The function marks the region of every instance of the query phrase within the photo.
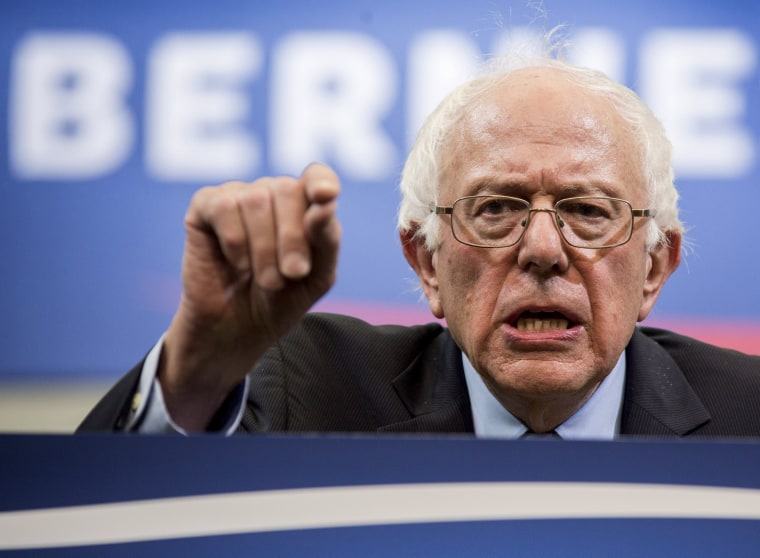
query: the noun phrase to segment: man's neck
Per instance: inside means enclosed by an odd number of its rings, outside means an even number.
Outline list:
[[[612,440],[619,432],[626,371],[625,360],[625,353],[623,353],[612,371],[602,382],[593,394],[572,414],[556,426],[556,432],[565,439],[587,439]],[[497,400],[484,384],[481,376],[477,373],[464,355],[462,355],[466,381],[471,403],[475,432],[478,437],[505,438],[517,439],[529,430],[525,422],[513,414]]]

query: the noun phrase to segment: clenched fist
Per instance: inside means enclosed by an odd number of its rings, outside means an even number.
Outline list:
[[[267,177],[250,183],[232,182],[199,190],[193,197],[185,219],[187,235],[183,261],[183,292],[179,308],[166,335],[158,375],[169,414],[178,424],[188,430],[203,429],[230,391],[243,379],[266,349],[297,323],[307,310],[330,289],[335,279],[341,231],[336,215],[336,201],[341,185],[333,170],[319,163],[305,169],[300,177]]]

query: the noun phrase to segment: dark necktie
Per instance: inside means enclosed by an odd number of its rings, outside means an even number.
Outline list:
[[[561,440],[562,438],[553,430],[549,432],[543,433],[538,433],[528,430],[519,438],[524,439],[533,439],[556,440]]]

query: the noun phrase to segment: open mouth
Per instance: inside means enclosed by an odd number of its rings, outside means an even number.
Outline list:
[[[545,332],[563,330],[567,330],[576,324],[560,312],[527,311],[520,314],[512,325],[519,331],[524,332]]]

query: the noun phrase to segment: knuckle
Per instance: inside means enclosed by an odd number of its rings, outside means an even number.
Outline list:
[[[226,248],[228,252],[236,254],[242,252],[247,251],[247,237],[242,229],[234,229],[232,230],[226,230],[218,236],[219,240]]]
[[[206,186],[199,189],[194,192],[191,198],[190,207],[191,209],[195,208],[204,207],[209,203],[209,199],[213,197],[216,190],[215,188],[210,186]]]
[[[185,214],[184,221],[186,227],[207,226],[213,221],[213,216],[212,211],[217,193],[214,187],[205,187],[198,190],[192,195],[190,203]]]
[[[293,195],[303,193],[303,186],[295,179],[291,177],[279,177],[272,181],[272,188],[278,193],[286,195]]]
[[[218,192],[214,195],[210,195],[206,201],[206,205],[207,213],[213,218],[222,217],[235,210],[235,201],[228,196]]]
[[[257,187],[254,185],[251,187],[238,190],[236,195],[237,201],[241,208],[247,211],[257,211],[269,209],[271,205],[272,196],[268,187]]]

